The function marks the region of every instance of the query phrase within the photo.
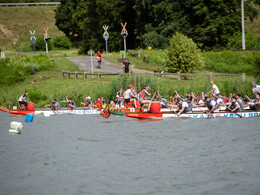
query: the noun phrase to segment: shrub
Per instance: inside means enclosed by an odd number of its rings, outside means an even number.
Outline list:
[[[8,58],[0,60],[0,86],[8,85],[12,85],[12,84],[23,81],[28,75],[31,75],[39,71],[45,70],[49,70],[55,66],[55,64],[51,61],[49,57],[44,55],[39,55],[41,56],[23,56],[11,59]]]
[[[66,49],[70,49],[71,47],[71,43],[69,39],[67,37],[63,36],[58,36],[53,39],[53,43],[56,48]]]
[[[200,51],[197,46],[193,41],[193,40],[180,33],[177,32],[170,40],[170,45],[166,51],[165,54],[166,54],[165,59],[166,67],[168,67],[168,71],[171,72],[177,72],[179,71],[183,73],[189,72],[193,72],[196,69],[200,69],[204,66],[204,62],[202,60],[200,56]]]
[[[43,38],[41,37],[37,37],[37,40],[35,46],[35,50],[37,51],[41,50],[39,51],[45,51],[46,49],[46,44]],[[53,43],[51,39],[48,43],[48,49],[49,51],[52,50],[53,46]],[[33,48],[33,45],[30,46]]]

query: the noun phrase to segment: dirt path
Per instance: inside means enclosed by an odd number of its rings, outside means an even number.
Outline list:
[[[118,73],[122,73],[122,66],[108,61],[104,59],[103,60],[101,67],[101,68],[96,67],[99,66],[95,57],[93,57],[93,71],[96,72],[101,72]],[[87,56],[83,57],[67,57],[68,61],[69,60],[76,65],[82,70],[89,71],[90,73],[92,69],[91,66],[91,58],[90,56]],[[153,73],[152,71],[148,71],[139,69],[135,69],[135,72],[138,73]]]

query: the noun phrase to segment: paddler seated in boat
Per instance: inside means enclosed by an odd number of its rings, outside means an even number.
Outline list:
[[[230,111],[233,112],[244,111],[244,109],[242,105],[237,99],[235,96],[232,96],[231,99],[232,102],[229,108],[230,108]]]
[[[219,106],[217,102],[215,101],[217,100],[211,99],[211,98],[207,96],[204,101],[205,101],[205,105],[208,109],[209,111],[208,113],[210,114],[214,112],[219,112]]]
[[[92,108],[93,107],[92,103],[91,98],[92,97],[89,96],[85,97],[85,101],[86,99],[85,103],[81,102],[81,104],[85,107],[82,109],[87,110],[88,110]]]
[[[214,98],[216,101],[218,105],[224,105],[224,101],[222,100],[225,100],[221,97],[220,96],[219,94],[214,94]]]
[[[148,91],[150,88],[149,86],[145,86],[143,90],[139,93],[139,102],[141,106],[144,105],[148,105],[147,108],[147,109],[149,113],[152,101],[147,99],[147,96],[149,96],[152,94],[148,93]]]
[[[132,105],[136,108],[137,108],[137,106],[136,102],[138,98],[137,91],[135,87],[132,85],[130,84],[128,85],[131,90],[130,95],[130,101]]]
[[[60,110],[61,108],[60,109],[60,104],[55,100],[57,99],[52,98],[51,100],[51,104],[48,104],[43,107],[51,107],[52,110]]]
[[[66,97],[66,101],[59,101],[61,102],[70,104],[69,105],[69,109],[74,110],[72,109],[76,109],[76,105],[74,101],[73,102],[72,98],[67,98],[67,95]]]
[[[116,97],[123,97],[124,91],[124,89],[122,88],[117,92]]]
[[[159,102],[160,100],[161,108],[168,108],[169,107],[169,103],[168,102],[164,97],[159,94],[159,90],[158,88],[156,95],[156,99],[157,98]]]
[[[101,98],[100,96],[100,100],[103,105],[106,105],[106,102],[103,96]]]
[[[179,99],[178,97],[177,102],[178,107],[176,111],[177,113],[177,115],[179,115],[183,113],[192,113],[192,106],[187,102],[180,98]]]
[[[25,109],[27,105],[27,103],[26,99],[28,95],[28,93],[26,90],[25,93],[17,100],[19,104],[20,110],[23,104],[24,106],[23,110],[24,109]]]
[[[238,102],[239,102],[243,105],[245,105],[245,103],[243,99],[240,94],[235,94],[235,98],[236,97]]]
[[[247,96],[246,96],[248,100],[250,103],[249,104],[250,110],[260,110],[260,94],[259,93],[255,93],[255,99],[251,99]]]

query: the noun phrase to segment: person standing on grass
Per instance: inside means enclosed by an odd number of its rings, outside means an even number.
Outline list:
[[[211,87],[212,85],[212,91],[211,89],[210,93],[214,93],[215,95],[219,95],[220,93],[219,89],[218,88],[214,83],[213,81],[210,81]]]
[[[128,60],[126,59],[124,63],[123,62],[124,73],[129,73],[129,66],[130,64]]]
[[[135,67],[132,61],[130,63],[129,69],[130,67],[130,73],[134,73],[134,69]]]

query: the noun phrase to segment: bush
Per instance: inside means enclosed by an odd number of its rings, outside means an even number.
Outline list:
[[[38,51],[46,51],[46,44],[43,38],[41,37],[37,37],[37,40],[35,46],[35,50]],[[53,43],[51,39],[48,43],[48,49],[49,51],[52,50],[53,46]],[[33,48],[33,45],[30,46]]]
[[[0,86],[2,86],[7,85],[5,86],[11,85],[15,83],[23,81],[26,77],[35,73],[39,71],[45,70],[49,70],[55,66],[55,64],[51,61],[49,57],[44,55],[39,55],[41,56],[23,56],[11,59],[8,58],[0,60]]]
[[[166,53],[165,59],[166,67],[168,67],[168,71],[171,72],[177,72],[179,71],[183,73],[189,72],[193,72],[196,68],[196,70],[200,69],[204,66],[204,62],[202,60],[200,56],[200,51],[197,46],[193,41],[193,40],[180,33],[176,33],[170,40],[170,45],[168,49],[166,50],[165,55]]]
[[[226,46],[227,49],[230,50],[237,50],[242,49],[242,37],[241,33],[236,33],[230,38]],[[248,32],[246,32],[245,35],[245,41],[246,49],[259,49],[260,47],[260,38],[254,36]]]
[[[71,47],[71,43],[69,39],[67,37],[63,36],[58,36],[54,38],[53,43],[56,48],[66,49],[70,49]]]

